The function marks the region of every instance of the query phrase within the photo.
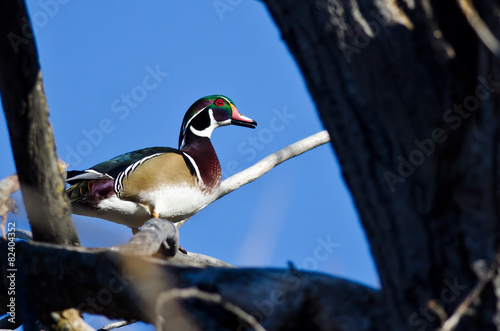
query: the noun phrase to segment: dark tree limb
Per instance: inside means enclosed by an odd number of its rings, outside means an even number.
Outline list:
[[[68,198],[65,194],[65,184],[62,174],[63,169],[59,168],[56,154],[52,129],[48,120],[49,113],[45,97],[34,37],[24,1],[19,0],[0,1],[0,92],[9,131],[11,143],[17,170],[17,175],[31,227],[34,240],[66,245],[80,245],[79,238],[71,218],[71,212]],[[22,260],[16,260],[16,265],[11,264],[9,269],[14,271],[17,282],[15,298],[17,303],[17,320],[23,320],[25,330],[37,330],[36,321],[41,320],[51,325],[56,316],[60,322],[69,321],[73,330],[84,329],[84,322],[75,323],[75,318],[68,320],[67,312],[53,312],[45,311],[43,315],[33,315],[33,304],[25,282],[27,276],[22,270],[16,274],[16,267],[22,269],[23,264]],[[12,201],[7,200],[8,211],[2,210],[2,233],[4,228],[7,212],[12,210]],[[10,298],[14,298],[14,292],[10,292]],[[52,329],[57,330],[58,321]]]
[[[0,1],[0,92],[7,122],[15,161],[25,205],[33,232],[34,240],[60,244],[79,245],[79,239],[71,218],[71,212],[69,202],[64,192],[65,184],[58,166],[52,130],[48,120],[48,109],[43,88],[42,77],[38,61],[37,52],[32,30],[23,0]]]
[[[342,166],[343,175],[352,194],[371,248],[381,280],[383,305],[374,308],[386,315],[393,330],[433,329],[439,327],[439,320],[427,307],[427,302],[434,299],[442,301],[444,312],[450,315],[477,283],[477,277],[471,267],[477,260],[493,261],[499,244],[500,214],[500,77],[497,55],[497,41],[500,35],[499,2],[482,0],[470,1],[423,0],[419,1],[323,0],[264,0],[301,70]],[[494,294],[489,290],[481,293],[481,304],[474,316],[464,316],[459,325],[465,330],[489,330],[494,328],[492,317],[497,308]]]
[[[56,311],[75,306],[82,311],[101,314],[111,318],[136,319],[155,324],[159,329],[180,330],[179,325],[190,325],[201,330],[235,330],[240,326],[247,327],[248,323],[235,312],[239,309],[251,316],[267,330],[376,330],[375,326],[387,325],[371,308],[380,304],[379,291],[341,279],[316,273],[303,272],[291,269],[194,268],[173,264],[168,261],[96,249],[74,248],[38,243],[18,242],[16,246],[17,257],[23,261],[23,271],[28,279],[27,288],[39,314],[48,311]],[[5,255],[0,255],[0,310],[6,309],[6,262]],[[7,243],[1,240],[0,250],[5,250]],[[226,307],[238,307],[233,312]],[[172,315],[173,310],[179,313]]]

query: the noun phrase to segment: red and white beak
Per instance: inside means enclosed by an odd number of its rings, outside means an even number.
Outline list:
[[[255,128],[257,125],[256,121],[253,120],[240,114],[236,107],[235,106],[231,104],[232,113],[231,120],[231,124],[242,126],[246,127]]]

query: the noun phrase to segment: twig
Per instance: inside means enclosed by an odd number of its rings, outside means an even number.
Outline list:
[[[301,140],[286,147],[266,157],[258,162],[254,165],[234,175],[223,181],[214,198],[210,203],[222,197],[240,187],[253,181],[262,176],[273,168],[285,161],[306,152],[330,141],[329,133],[325,130]]]
[[[455,310],[453,314],[443,323],[439,331],[452,331],[455,329],[462,318],[467,313],[469,309],[478,299],[486,285],[492,281],[496,274],[499,266],[500,260],[500,253],[497,253],[494,260],[490,266],[486,274],[482,275],[478,272],[479,281],[473,289]]]
[[[441,325],[445,323],[448,318],[448,316],[444,308],[437,300],[431,299],[432,300],[428,300],[427,305],[428,308],[435,314],[439,317]]]
[[[97,330],[98,331],[108,331],[114,329],[119,328],[136,323],[139,320],[132,320],[128,321],[122,321],[111,323]]]
[[[165,309],[164,305],[176,299],[197,299],[216,304],[220,306],[227,311],[231,313],[249,325],[256,331],[266,331],[264,327],[255,319],[255,317],[249,314],[236,305],[224,300],[218,293],[210,293],[202,291],[195,287],[188,287],[190,288],[174,289],[161,293],[158,298],[157,305],[157,309],[161,307]],[[164,315],[157,311],[157,316],[164,316]],[[158,325],[156,325],[157,329],[161,329]],[[166,309],[170,310],[170,305]]]
[[[458,4],[468,21],[470,25],[474,31],[488,49],[498,57],[500,57],[500,43],[491,31],[486,24],[481,18],[474,6],[471,0],[457,0]]]

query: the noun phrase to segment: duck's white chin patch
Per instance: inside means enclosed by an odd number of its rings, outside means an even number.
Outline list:
[[[192,216],[201,209],[209,202],[211,195],[205,194],[198,188],[182,185],[184,186],[163,186],[153,191],[143,192],[139,194],[139,199],[145,203],[154,206],[154,211],[159,214],[160,217],[167,219],[173,222],[177,222]]]

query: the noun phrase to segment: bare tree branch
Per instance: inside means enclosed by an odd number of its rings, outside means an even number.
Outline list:
[[[472,306],[480,302],[480,297],[485,287],[498,275],[497,273],[500,262],[500,253],[497,253],[495,260],[491,264],[487,271],[476,270],[476,275],[478,276],[479,280],[472,290],[458,306],[455,310],[452,315],[443,322],[441,327],[438,331],[454,331],[464,316],[466,316]]]
[[[345,280],[317,273],[303,272],[292,269],[195,268],[176,265],[168,261],[134,255],[127,255],[107,250],[76,247],[64,247],[41,243],[17,242],[16,247],[16,256],[23,261],[23,272],[28,281],[26,289],[39,314],[75,307],[82,311],[104,315],[110,318],[135,319],[155,324],[161,318],[174,330],[177,320],[171,318],[171,311],[156,308],[161,297],[182,292],[178,297],[192,293],[179,291],[186,288],[198,289],[203,297],[183,298],[180,307],[188,320],[202,330],[230,330],[248,328],[251,315],[266,330],[289,329],[342,330],[374,330],[373,326],[386,326],[383,316],[378,315],[377,307],[380,303],[379,291]],[[7,293],[8,281],[6,277],[7,255],[0,254],[0,310],[4,312],[8,298]],[[3,239],[0,243],[0,251],[5,251],[7,244]]]
[[[224,309],[233,314],[239,319],[245,322],[256,331],[266,331],[260,323],[251,315],[232,303],[224,301],[220,295],[216,293],[210,293],[202,291],[195,287],[188,287],[190,288],[174,289],[160,294],[157,303],[157,314],[159,317],[155,324],[156,328],[159,330],[177,330],[177,328],[172,328],[169,324],[173,318],[177,318],[187,314],[179,314],[179,310],[182,310],[179,304],[173,302],[179,299],[183,300],[192,299],[198,299],[209,303],[213,303],[220,306]],[[186,320],[182,322],[186,327],[193,324],[191,321]]]
[[[330,138],[327,131],[325,130],[301,140],[286,147],[266,157],[250,167],[230,177],[222,182],[220,187],[212,202],[222,197],[238,188],[255,180],[263,175],[281,163],[306,152],[330,141]]]
[[[474,31],[484,44],[496,57],[500,58],[500,43],[492,32],[481,18],[474,6],[471,0],[456,0],[468,21]]]
[[[121,321],[112,323],[105,326],[97,330],[98,331],[107,331],[123,327],[128,325],[133,324],[137,322],[136,320],[131,320],[133,321]]]

